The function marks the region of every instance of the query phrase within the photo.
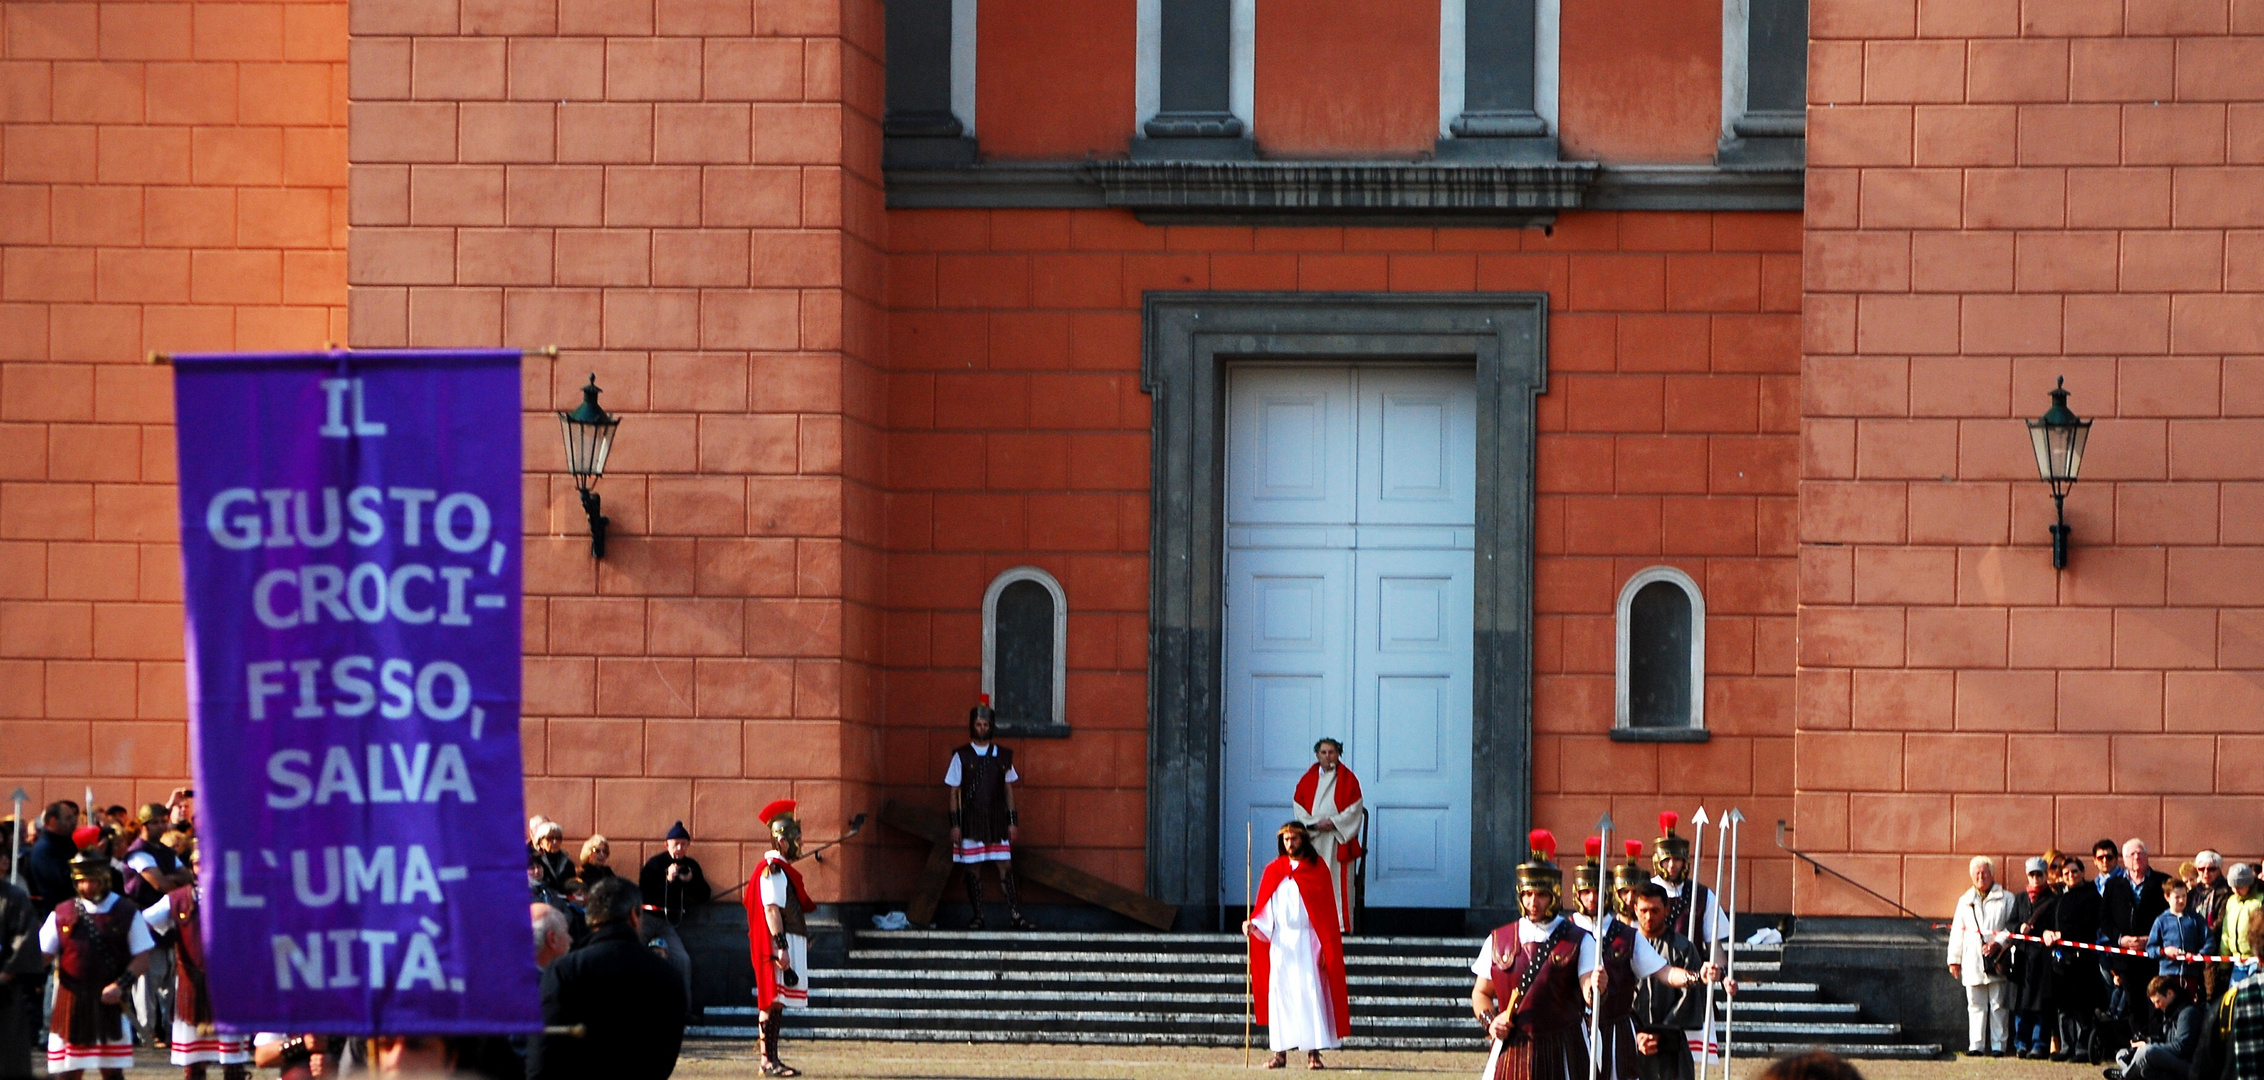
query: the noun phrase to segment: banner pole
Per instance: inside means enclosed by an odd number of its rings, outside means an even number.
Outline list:
[[[1244,1068],[1250,1067],[1250,1060],[1254,1014],[1254,977],[1247,930],[1245,932],[1245,997]],[[1255,913],[1250,910],[1254,900],[1251,863],[1254,855],[1252,824],[1246,819],[1245,824],[1245,921],[1252,919]]]

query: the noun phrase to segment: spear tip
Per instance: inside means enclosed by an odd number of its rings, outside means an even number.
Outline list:
[[[1706,810],[1701,804],[1693,818],[1694,824],[1701,827],[1711,822]]]

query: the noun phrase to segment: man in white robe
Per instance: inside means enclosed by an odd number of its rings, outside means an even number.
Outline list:
[[[1351,915],[1353,863],[1365,853],[1360,840],[1366,817],[1362,791],[1357,777],[1341,763],[1342,745],[1334,738],[1323,738],[1314,745],[1316,762],[1300,780],[1293,797],[1296,820],[1307,828],[1315,851],[1327,869],[1337,910],[1337,925],[1348,934],[1353,926]]]
[[[1349,1020],[1341,937],[1332,917],[1324,865],[1316,857],[1305,829],[1293,822],[1277,833],[1281,855],[1269,865],[1252,916],[1243,926],[1251,940],[1252,977],[1260,981],[1256,1003],[1259,1022],[1266,1026],[1273,1056],[1267,1068],[1286,1068],[1288,1050],[1306,1049],[1309,1069],[1324,1068],[1318,1051],[1340,1047]]]

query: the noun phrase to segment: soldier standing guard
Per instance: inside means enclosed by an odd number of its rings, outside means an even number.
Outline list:
[[[1637,995],[1654,983],[1681,990],[1716,977],[1711,965],[1699,970],[1671,963],[1629,922],[1634,888],[1655,889],[1636,865],[1626,864],[1613,871],[1613,898],[1605,902],[1599,894],[1603,872],[1600,837],[1590,837],[1587,846],[1589,857],[1576,871],[1576,896],[1581,912],[1573,918],[1598,941],[1599,983],[1591,995],[1591,1009],[1597,1013],[1599,1076],[1611,1080],[1642,1080],[1645,1060],[1634,1015]],[[1598,928],[1608,918],[1597,909],[1601,901],[1609,915],[1608,925]],[[1630,843],[1630,857],[1639,854],[1640,844]]]
[[[1026,931],[1037,927],[1019,911],[1017,884],[1012,865],[1012,844],[1019,836],[1013,785],[1019,781],[1011,749],[992,743],[996,717],[986,693],[968,715],[970,742],[954,750],[943,781],[951,790],[951,824],[952,860],[963,867],[972,916],[968,928],[979,930],[987,925],[982,909],[981,867],[986,863],[996,863],[1012,926]]]
[[[175,931],[171,946],[174,962],[174,1013],[171,1025],[170,1057],[172,1064],[183,1066],[186,1080],[203,1080],[212,1064],[222,1065],[225,1080],[248,1080],[251,1074],[252,1036],[222,1033],[215,1028],[207,982],[199,922],[200,884],[177,887],[141,914],[153,935]],[[191,865],[200,861],[192,849]]]
[[[1654,841],[1654,882],[1667,894],[1669,901],[1670,927],[1697,944],[1702,951],[1709,950],[1712,942],[1727,939],[1732,934],[1710,889],[1690,879],[1691,842],[1675,833],[1680,814],[1669,811],[1660,813],[1661,836]]]
[[[802,1073],[780,1060],[781,1012],[788,1008],[808,1007],[808,939],[806,917],[816,906],[807,893],[800,874],[791,864],[801,852],[801,827],[794,814],[796,803],[791,798],[768,803],[757,816],[770,830],[773,842],[744,892],[743,902],[747,908],[752,962],[756,977],[760,1052],[763,1076],[794,1077]]]
[[[123,1006],[126,986],[146,972],[154,942],[137,909],[112,891],[109,859],[84,851],[67,864],[76,895],[58,906],[39,930],[41,951],[56,960],[58,972],[48,1044],[49,1075],[76,1080],[86,1068],[99,1069],[105,1080],[118,1080],[133,1063],[133,1046]]]
[[[1530,834],[1531,858],[1518,866],[1520,919],[1491,933],[1471,967],[1476,979],[1471,998],[1472,1009],[1495,1042],[1482,1080],[1588,1080],[1589,1060],[1583,1032],[1583,999],[1598,964],[1595,938],[1559,913],[1562,872],[1553,862],[1556,844],[1549,830],[1537,829]]]

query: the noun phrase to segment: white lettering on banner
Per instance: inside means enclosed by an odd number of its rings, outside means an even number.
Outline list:
[[[368,896],[384,904],[447,903],[439,884],[444,881],[463,881],[468,875],[465,867],[435,867],[424,845],[409,844],[397,864],[393,845],[380,846],[365,853],[359,846],[325,847],[316,852],[297,850],[290,852],[293,894],[301,905],[322,909],[338,902],[342,896],[347,904],[359,904]]]
[[[268,629],[283,630],[324,622],[377,624],[390,617],[407,625],[426,625],[435,621],[448,626],[470,626],[465,586],[475,571],[471,568],[409,563],[388,569],[367,561],[347,570],[332,564],[313,563],[270,570],[256,579],[252,592],[252,613]],[[484,593],[475,599],[480,608],[503,608],[503,596]]]
[[[213,542],[230,551],[247,551],[262,547],[328,549],[342,541],[359,548],[373,547],[387,536],[386,501],[399,503],[398,522],[403,547],[421,547],[428,529],[441,547],[454,554],[474,554],[488,544],[494,525],[492,512],[480,495],[470,492],[441,493],[438,489],[394,487],[383,489],[368,485],[344,489],[329,486],[314,490],[229,488],[217,492],[206,506],[205,527]]]
[[[224,853],[224,903],[227,908],[263,909],[266,905],[265,897],[244,893],[242,881],[242,852],[230,850]]]
[[[323,379],[319,384],[326,397],[325,421],[317,430],[320,437],[345,439],[351,436],[382,437],[387,434],[387,425],[382,422],[372,422],[366,419],[366,403],[363,379]],[[352,415],[350,428],[346,415],[349,398]]]
[[[270,755],[266,769],[271,788],[265,799],[271,809],[289,810],[336,801],[351,805],[378,803],[439,803],[443,795],[452,795],[463,804],[478,803],[461,747],[453,743],[418,743],[409,749],[397,744],[366,744],[366,772],[357,768],[355,757],[346,745],[328,746],[317,776],[311,781],[306,773],[314,765],[311,751],[285,748]],[[399,783],[390,786],[385,783],[388,761]]]
[[[383,989],[387,983],[386,949],[400,941],[396,931],[349,928],[308,932],[301,938],[288,935],[272,935],[271,940],[278,989],[284,991],[358,988],[364,985],[363,975],[355,969],[353,946],[362,945],[369,987]],[[398,991],[420,988],[460,993],[464,990],[463,980],[446,978],[441,968],[432,930],[438,926],[424,919],[429,930],[412,933],[391,989]],[[330,944],[329,965],[325,965],[325,940]]]
[[[419,666],[405,659],[387,659],[380,664],[374,657],[356,655],[330,662],[328,684],[332,694],[326,698],[320,677],[323,660],[256,661],[246,666],[246,694],[249,719],[256,721],[268,720],[269,699],[292,693],[293,687],[277,677],[287,669],[295,675],[296,701],[290,712],[294,719],[314,719],[329,715],[344,718],[364,717],[374,706],[383,718],[397,720],[419,715],[434,721],[451,722],[473,713],[476,722],[480,719],[467,671],[454,661],[434,660]],[[374,687],[367,675],[374,671],[378,682]]]

